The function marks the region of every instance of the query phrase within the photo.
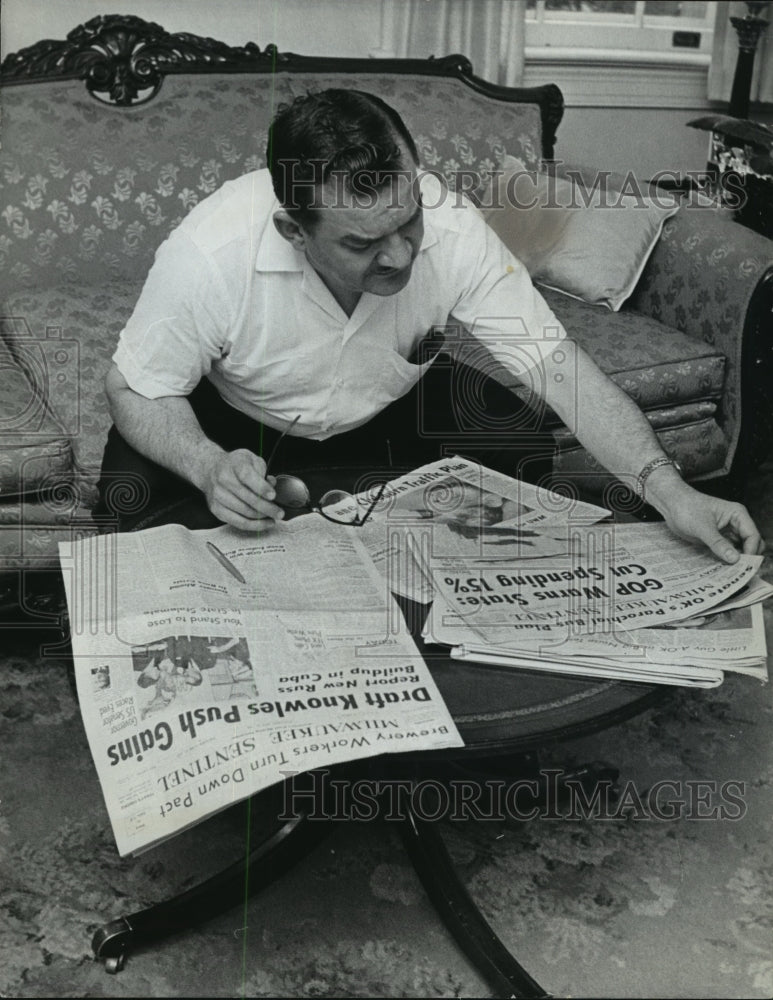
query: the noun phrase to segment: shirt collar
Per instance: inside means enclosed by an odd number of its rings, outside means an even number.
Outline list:
[[[260,241],[256,257],[256,270],[263,272],[301,272],[304,267],[305,255],[300,251],[295,249],[277,230],[273,221],[273,216],[280,206],[275,198],[269,209],[266,223]],[[420,180],[422,194],[426,202],[431,206],[436,206],[441,195],[439,179],[431,174],[424,174]],[[438,234],[432,222],[432,207],[423,212],[424,231],[419,253],[438,243]]]
[[[299,272],[303,270],[306,255],[295,249],[277,230],[274,224],[273,215],[279,208],[279,204],[276,198],[269,209],[266,223],[260,241],[256,258],[256,270],[264,272]]]

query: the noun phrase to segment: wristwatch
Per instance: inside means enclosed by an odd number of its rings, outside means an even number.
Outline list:
[[[636,494],[643,500],[645,499],[645,486],[648,479],[655,470],[661,467],[669,465],[675,468],[678,474],[682,475],[682,468],[678,462],[666,456],[662,456],[652,460],[646,464],[640,472],[636,480],[635,489]]]

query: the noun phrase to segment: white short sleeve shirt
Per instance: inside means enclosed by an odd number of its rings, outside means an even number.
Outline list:
[[[468,328],[512,373],[523,378],[566,334],[518,262],[468,202],[445,189],[434,175],[423,176],[424,237],[407,286],[389,297],[365,292],[349,318],[302,254],[278,234],[271,219],[278,206],[267,169],[230,181],[197,206],[160,247],[136,307],[122,334],[113,359],[132,390],[149,398],[189,394],[206,374],[229,405],[279,430],[300,415],[293,433],[320,440],[363,424],[416,383],[426,368],[407,360],[430,327],[456,321]]]

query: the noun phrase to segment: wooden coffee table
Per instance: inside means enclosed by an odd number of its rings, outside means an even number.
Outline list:
[[[392,786],[398,781],[402,794],[399,820],[405,846],[429,897],[443,921],[497,997],[541,997],[548,996],[501,942],[463,885],[445,847],[437,824],[416,813],[411,788],[429,776],[435,783],[463,775],[484,782],[490,778],[531,781],[540,774],[535,750],[548,744],[583,736],[630,718],[669,694],[669,688],[638,683],[594,680],[453,660],[442,647],[426,644],[419,634],[428,609],[401,598],[397,601],[465,743],[464,747],[410,754],[389,754],[295,777],[253,798],[263,815],[281,816],[286,802],[288,782],[310,783],[324,792],[326,777],[352,782],[364,776]],[[289,870],[326,836],[335,820],[332,814],[310,817],[310,807],[277,824],[233,865],[184,893],[103,925],[93,937],[93,951],[111,973],[120,971],[129,951],[190,927],[244,902],[246,884],[251,895]],[[327,469],[303,473],[318,496],[331,487],[347,488],[353,470]],[[580,768],[566,777],[592,788],[600,781],[612,782],[618,774],[612,766],[597,762]],[[194,505],[179,507],[171,519],[195,528],[206,527],[206,511]]]
[[[128,952],[195,925],[245,901],[245,885],[251,895],[271,883],[305,857],[330,832],[334,816],[319,817],[319,805],[328,779],[356,781],[364,776],[400,790],[398,821],[405,848],[435,909],[464,952],[498,997],[549,997],[501,942],[463,885],[447,851],[437,824],[416,813],[411,790],[429,777],[434,783],[461,778],[517,782],[540,780],[535,749],[587,734],[631,718],[668,694],[669,688],[626,682],[589,680],[452,660],[442,649],[417,642],[466,745],[461,748],[371,758],[292,778],[289,782],[311,782],[315,791],[275,786],[255,797],[255,808],[279,817],[288,799],[306,802],[288,821],[278,821],[270,834],[252,845],[248,853],[227,869],[182,894],[103,925],[91,941],[95,956],[105,961],[107,971],[120,972]],[[598,781],[613,782],[618,773],[610,765],[594,762],[564,777],[592,790]],[[421,609],[411,608],[414,623],[422,617]],[[395,796],[390,794],[390,809],[395,808]]]

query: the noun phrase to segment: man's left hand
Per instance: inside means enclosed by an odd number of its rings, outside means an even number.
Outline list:
[[[764,542],[751,516],[742,504],[709,496],[682,484],[682,488],[668,499],[657,505],[667,525],[679,537],[706,545],[718,558],[729,564],[738,561],[740,551],[746,554],[758,555],[764,551]]]

